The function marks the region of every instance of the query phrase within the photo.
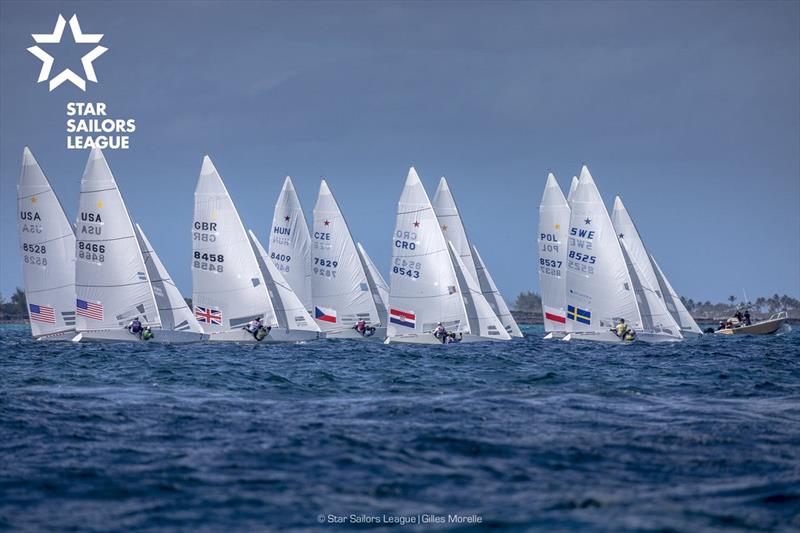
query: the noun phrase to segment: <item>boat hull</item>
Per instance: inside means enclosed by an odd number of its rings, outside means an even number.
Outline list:
[[[715,331],[715,334],[734,335],[763,335],[774,334],[782,327],[785,322],[786,318],[777,318],[779,319],[768,320],[747,326],[743,326],[735,328],[727,328]]]
[[[36,341],[60,342],[71,341],[75,336],[77,332],[73,329],[64,331],[50,334],[42,335],[35,337]]]
[[[383,342],[386,337],[387,329],[384,327],[377,327],[373,335],[366,337],[355,330],[351,328],[343,330],[337,331],[322,332],[321,338],[330,339],[348,339],[353,340],[374,341]]]
[[[563,339],[567,334],[567,332],[563,331],[551,331],[553,332],[548,332],[543,338],[543,340],[549,340],[553,339],[558,340]]]
[[[563,341],[588,341],[618,344],[628,343],[633,341],[626,341],[620,338],[614,332],[608,331],[606,332],[571,332],[562,338]],[[683,339],[665,333],[657,332],[645,332],[637,331],[635,341],[651,343],[679,342]]]
[[[264,344],[284,342],[305,342],[319,339],[320,333],[312,331],[289,330],[277,328],[273,328],[267,336],[261,341],[256,340],[251,333],[243,329],[226,331],[209,334],[209,342],[225,342],[255,344]]]
[[[85,342],[89,341],[100,342],[130,342],[145,343],[168,344],[181,344],[202,342],[207,340],[208,335],[190,331],[181,331],[158,329],[153,328],[152,330],[154,337],[146,341],[141,339],[137,336],[124,329],[90,330],[79,332],[70,340],[77,342]]]
[[[413,335],[387,338],[384,342],[386,344],[417,344],[440,345],[445,345],[431,334],[425,335]],[[472,335],[470,334],[465,334],[460,342],[451,344],[471,343],[482,342],[502,342],[508,339],[496,339]]]

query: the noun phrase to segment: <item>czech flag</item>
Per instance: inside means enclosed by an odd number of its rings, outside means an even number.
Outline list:
[[[315,319],[321,321],[331,323],[337,323],[337,314],[335,309],[326,308],[317,306],[315,306]]]
[[[416,315],[412,312],[408,312],[395,309],[390,309],[390,314],[389,319],[391,323],[410,328],[415,328],[416,322]]]

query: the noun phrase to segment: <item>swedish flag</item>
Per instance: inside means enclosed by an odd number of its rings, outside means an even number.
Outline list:
[[[591,325],[591,312],[587,310],[577,308],[571,305],[567,305],[567,318],[587,325]]]

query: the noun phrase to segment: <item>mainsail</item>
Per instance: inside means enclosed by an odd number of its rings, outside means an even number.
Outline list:
[[[657,278],[641,236],[623,203],[617,195],[615,199],[612,217],[614,228],[630,263],[629,268],[634,284],[639,286],[635,288],[645,331],[646,330],[662,331],[679,336],[680,327],[668,311],[663,298]]]
[[[572,198],[574,194],[574,193],[577,188],[579,181],[577,176],[573,176],[571,182],[569,191],[566,199],[567,203],[571,205]]]
[[[140,226],[136,223],[134,226],[139,246],[142,252],[145,264],[160,315],[162,328],[180,331],[190,331],[198,333],[204,332],[168,272],[162,263]]]
[[[473,257],[475,261],[478,277],[478,283],[482,294],[504,327],[504,328],[511,337],[522,337],[523,335],[510,312],[483,260],[478,251],[477,247],[472,246]]]
[[[76,233],[76,330],[81,331],[104,329],[123,329],[133,318],[138,317],[144,326],[161,327],[161,321],[153,291],[141,251],[127,210],[115,180],[100,149],[95,148],[91,151],[82,179]]]
[[[682,333],[685,335],[689,334],[702,335],[702,331],[682,302],[680,298],[651,254],[650,259],[654,268],[661,292],[664,298],[667,309],[679,325]]]
[[[195,315],[205,331],[211,334],[240,329],[255,317],[263,317],[265,326],[277,326],[277,321],[266,285],[248,237],[234,204],[220,176],[209,157],[205,155],[195,191],[194,217],[192,230],[193,254],[192,258],[193,302]]]
[[[642,330],[642,322],[628,268],[610,218],[588,168],[583,166],[578,186],[572,198],[570,225],[567,238],[566,279],[566,331],[607,333],[615,325],[618,319],[623,318],[631,328]]]
[[[360,242],[356,244],[359,256],[366,274],[371,293],[380,318],[381,324],[385,326],[388,322],[388,308],[389,286],[384,279]]]
[[[448,331],[469,333],[469,326],[464,305],[448,247],[427,194],[413,166],[409,171],[398,205],[396,222],[393,238],[393,251],[390,274],[389,321],[387,334],[390,339],[394,338],[428,336],[435,342],[431,332],[440,321]]]
[[[75,324],[75,237],[73,228],[48,180],[29,149],[25,147],[23,151],[23,161],[17,189],[18,210],[19,214],[18,225],[24,284],[32,335],[38,337],[74,330]]]
[[[309,232],[305,217],[293,184],[291,178],[287,176],[275,207],[269,243],[269,249],[270,257],[294,291],[307,310],[312,311],[311,262],[311,245]]]
[[[314,317],[322,330],[327,332],[350,329],[360,320],[364,320],[368,325],[378,325],[381,320],[370,290],[365,271],[345,219],[326,181],[322,179],[313,212],[312,255],[311,269],[312,275],[312,297],[314,309]]]
[[[482,260],[477,257],[474,247],[470,245],[462,219],[453,196],[446,179],[442,177],[440,181],[432,204],[442,231],[446,239],[453,244],[458,255],[464,263],[467,272],[477,284],[484,297],[509,334],[516,337],[522,337],[520,330]]]
[[[465,265],[453,243],[449,242],[449,250],[464,303],[471,334],[482,337],[499,340],[510,340],[511,337],[504,327],[500,320],[484,297],[478,284],[469,274]]]
[[[275,312],[279,327],[288,331],[302,331],[319,332],[320,328],[315,323],[283,276],[272,261],[252,230],[248,232],[253,249],[264,277]]]
[[[545,332],[566,331],[566,288],[567,234],[570,221],[570,207],[552,173],[549,173],[539,208],[538,248],[539,254],[539,277]]]

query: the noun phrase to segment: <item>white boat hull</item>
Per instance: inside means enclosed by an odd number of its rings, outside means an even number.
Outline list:
[[[73,329],[50,334],[42,335],[35,338],[36,341],[58,341],[62,342],[67,341],[71,341],[75,336],[77,332]]]
[[[431,334],[425,335],[417,335],[399,336],[388,338],[383,342],[386,344],[418,344],[443,345],[442,342]],[[495,339],[468,334],[464,334],[460,342],[450,344],[485,342],[506,342],[506,339]]]
[[[304,342],[316,340],[320,338],[319,332],[296,330],[287,330],[274,327],[264,339],[260,341],[256,340],[252,334],[244,329],[227,331],[210,334],[208,340],[212,342],[251,343],[253,344],[264,343],[293,342]]]
[[[614,332],[609,331],[605,332],[571,332],[562,338],[563,341],[588,341],[620,344],[634,341],[626,341],[620,338]],[[679,342],[683,339],[665,333],[657,332],[647,332],[637,331],[635,340],[650,343]]]
[[[206,340],[208,336],[206,334],[188,331],[167,330],[152,328],[153,338],[146,341],[124,329],[90,330],[79,332],[71,339],[74,342],[96,341],[97,342],[131,342],[165,344],[181,344],[202,342]]]
[[[543,338],[543,340],[549,340],[554,339],[558,340],[562,339],[568,334],[564,331],[553,331],[548,333]]]
[[[352,328],[345,329],[345,330],[322,332],[321,338],[330,339],[348,339],[355,340],[376,341],[383,342],[386,337],[386,327],[377,327],[373,335],[366,337]]]

